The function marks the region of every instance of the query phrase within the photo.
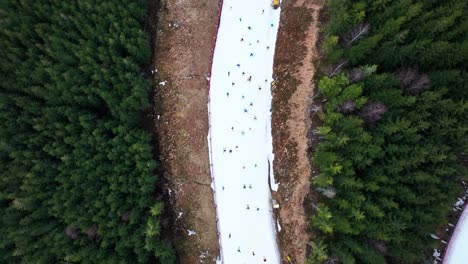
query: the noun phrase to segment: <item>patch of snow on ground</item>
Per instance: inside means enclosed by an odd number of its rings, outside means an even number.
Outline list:
[[[459,207],[464,205],[465,201],[461,198],[458,198],[456,203],[454,205],[455,207]]]
[[[183,213],[184,212],[179,212],[177,217],[176,220],[180,219],[182,217]]]

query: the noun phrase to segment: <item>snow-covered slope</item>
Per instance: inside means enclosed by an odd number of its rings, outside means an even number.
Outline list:
[[[443,263],[446,264],[464,264],[468,263],[468,207],[465,207],[464,211],[461,216],[455,229],[449,244],[446,251]]]
[[[276,236],[275,223],[273,219],[270,187],[276,189],[272,171],[271,104],[270,84],[272,80],[273,57],[279,20],[280,10],[274,10],[269,0],[224,0],[212,67],[210,91],[210,132],[209,136],[211,172],[214,179],[215,200],[217,206],[218,226],[220,237],[222,260],[226,264],[259,263],[280,263]]]

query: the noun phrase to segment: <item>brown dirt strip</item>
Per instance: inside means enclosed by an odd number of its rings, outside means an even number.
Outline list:
[[[153,41],[153,70],[158,69],[154,74],[155,91],[154,102],[155,108],[154,112],[155,126],[160,144],[160,159],[163,173],[164,189],[168,202],[174,228],[172,236],[180,263],[213,263],[219,252],[215,211],[211,183],[207,140],[208,126],[207,99],[208,101],[207,78],[210,71],[210,62],[212,43],[218,11],[218,0],[194,1],[160,0],[157,22],[151,24],[153,35],[158,37]],[[188,230],[193,230],[197,234],[189,236]]]
[[[275,156],[274,164],[275,177],[280,183],[277,198],[281,206],[278,215],[282,229],[279,235],[279,241],[282,252],[282,263],[288,263],[287,256],[291,258],[292,263],[306,263],[306,246],[309,239],[308,229],[309,223],[304,210],[304,201],[309,192],[310,185],[311,167],[308,155],[308,136],[311,125],[309,114],[309,107],[311,103],[314,87],[313,81],[316,67],[313,62],[317,59],[317,47],[319,13],[323,5],[320,1],[312,0],[290,0],[283,3],[275,56],[274,67],[276,86],[273,91],[272,114],[273,145]]]

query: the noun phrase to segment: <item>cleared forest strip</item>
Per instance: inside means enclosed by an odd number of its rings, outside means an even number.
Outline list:
[[[281,184],[279,188],[278,198],[281,208],[278,215],[282,229],[279,234],[280,246],[282,250],[282,258],[285,263],[289,256],[294,263],[305,263],[306,253],[306,245],[309,238],[307,231],[308,223],[304,210],[304,200],[309,192],[309,184],[311,172],[310,162],[307,154],[308,148],[308,135],[310,126],[309,107],[313,93],[313,80],[315,72],[314,60],[317,56],[316,44],[318,35],[318,17],[322,6],[320,1],[298,1],[285,1],[278,35],[274,70],[276,82],[276,86],[273,92],[273,106],[272,121],[275,157],[274,166],[275,175]]]
[[[166,193],[169,198],[170,208],[175,227],[174,242],[180,263],[213,263],[219,252],[214,204],[212,195],[207,142],[208,125],[207,102],[208,98],[207,79],[209,75],[212,44],[218,11],[218,1],[214,0],[195,2],[166,0],[160,2],[160,8],[157,32],[158,37],[153,46],[153,69],[156,85],[155,106],[155,119],[161,147],[161,162],[163,167]]]

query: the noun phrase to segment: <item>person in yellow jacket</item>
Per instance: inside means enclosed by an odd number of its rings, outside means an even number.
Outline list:
[[[280,4],[279,0],[273,0],[272,5],[274,9],[277,9],[278,8]]]

